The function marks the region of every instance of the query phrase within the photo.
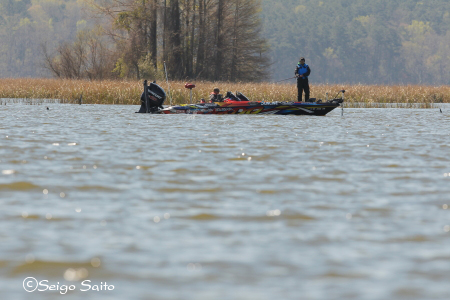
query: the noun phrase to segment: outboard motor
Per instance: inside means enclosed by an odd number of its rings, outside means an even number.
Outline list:
[[[151,82],[150,85],[147,85],[147,79],[144,82],[144,91],[141,96],[141,105],[139,113],[151,113],[158,112],[159,108],[163,109],[163,103],[166,98],[166,94],[164,90],[160,86],[155,83],[157,82]]]

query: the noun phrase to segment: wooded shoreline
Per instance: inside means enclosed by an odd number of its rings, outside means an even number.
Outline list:
[[[98,81],[28,78],[0,79],[0,98],[29,99],[59,99],[61,103],[78,103],[81,95],[83,104],[112,104],[139,105],[143,86],[142,81],[118,81],[110,80]],[[391,107],[393,103],[400,103],[404,107],[432,107],[436,103],[450,103],[450,86],[400,85],[379,85],[321,84],[315,85],[311,83],[311,97],[325,100],[327,92],[330,100],[341,90],[346,90],[345,97],[345,107]],[[193,94],[194,103],[203,98],[208,99],[211,91],[217,86],[224,95],[228,91],[244,93],[250,99],[256,101],[297,101],[297,92],[295,83],[293,79],[292,83],[278,84],[268,82],[256,83],[210,82],[201,81],[191,82],[196,84]],[[173,104],[189,103],[189,90],[184,88],[185,82],[177,81],[170,81],[170,92]],[[157,82],[163,88],[168,92],[167,82]],[[164,104],[170,104],[169,96]]]

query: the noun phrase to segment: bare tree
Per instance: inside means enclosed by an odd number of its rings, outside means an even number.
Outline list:
[[[83,31],[78,34],[75,42],[71,44],[67,43],[62,44],[56,49],[56,53],[50,54],[45,43],[40,45],[44,56],[44,67],[48,69],[52,74],[59,78],[80,79],[86,78],[93,79],[103,79],[112,77],[111,71],[113,67],[114,57],[111,56],[110,52],[104,45],[106,44],[99,35],[94,32]]]
[[[260,0],[100,0],[96,0],[93,5],[95,12],[106,17],[110,20],[109,27],[105,29],[107,36],[114,42],[117,53],[116,57],[120,57],[120,64],[125,66],[128,71],[126,76],[140,78],[142,74],[141,67],[148,68],[145,64],[151,63],[153,68],[157,70],[158,62],[166,62],[169,75],[171,79],[196,78],[214,80],[252,80],[264,78],[266,65],[263,60],[268,48],[264,40],[260,36],[260,23],[259,18]]]

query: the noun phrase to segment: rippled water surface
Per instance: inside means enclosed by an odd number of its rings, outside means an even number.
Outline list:
[[[347,109],[342,117],[339,109],[324,117],[288,116],[200,116],[135,114],[137,106],[108,106],[48,104],[49,110],[43,105],[13,104],[0,107],[0,299],[238,299],[450,299],[450,108],[438,109]],[[74,285],[75,290],[61,296],[62,290],[25,292],[23,282],[27,276],[56,285]],[[115,287],[112,291],[82,291],[82,280],[91,280],[90,286],[106,283]]]

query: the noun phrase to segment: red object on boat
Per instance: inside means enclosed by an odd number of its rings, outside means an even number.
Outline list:
[[[185,86],[185,88],[190,89],[191,89],[195,88],[195,84],[186,83]]]
[[[226,99],[222,102],[229,103],[235,105],[240,105],[240,106],[244,105],[248,105],[248,100],[247,102],[245,101],[238,101],[230,99]]]

